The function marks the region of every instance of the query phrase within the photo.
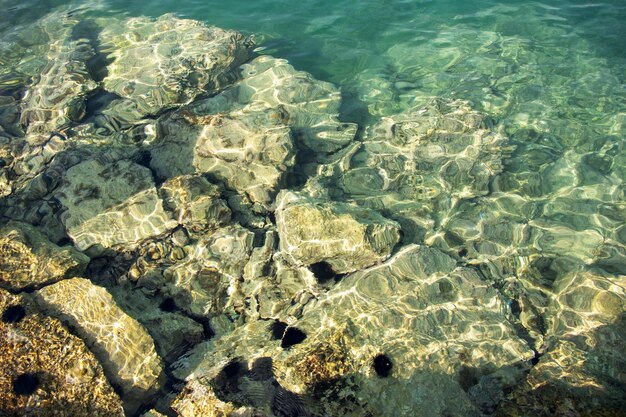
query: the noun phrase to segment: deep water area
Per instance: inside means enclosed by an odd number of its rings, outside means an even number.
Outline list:
[[[241,1],[10,1],[0,0],[0,373],[0,416],[283,417],[626,416],[626,2],[545,1],[279,0]]]

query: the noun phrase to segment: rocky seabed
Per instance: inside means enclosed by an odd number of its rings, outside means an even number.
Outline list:
[[[5,38],[0,85],[0,353],[0,416],[340,416],[625,415],[626,344],[624,223],[625,207],[606,204],[588,227],[576,220],[576,201],[608,201],[624,191],[617,173],[587,185],[567,180],[590,161],[566,152],[551,174],[565,186],[548,203],[506,190],[504,164],[517,148],[502,130],[464,100],[433,99],[362,126],[340,120],[341,91],[294,68],[285,60],[255,53],[253,38],[168,14],[158,18],[82,18],[80,13],[44,15],[34,26]]]

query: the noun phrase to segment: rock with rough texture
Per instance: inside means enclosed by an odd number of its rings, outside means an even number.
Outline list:
[[[488,180],[502,170],[501,160],[508,140],[498,133],[484,128],[484,116],[472,109],[470,103],[460,100],[447,102],[436,100],[428,106],[410,109],[394,116],[383,118],[380,123],[368,128],[366,143],[372,158],[389,164],[381,164],[388,169],[387,176],[393,184],[407,190],[407,194],[417,199],[432,198],[441,193],[447,193],[459,198],[470,198],[488,193]],[[392,164],[388,158],[393,151],[398,155],[403,155],[407,159]]]
[[[199,21],[177,18],[172,15],[164,15],[156,19],[141,17],[104,22],[99,38],[103,50],[109,52],[113,62],[108,65],[106,77],[103,81],[105,89],[131,101],[136,105],[136,110],[143,115],[151,115],[171,107],[189,103],[200,94],[217,92],[225,84],[234,78],[234,72],[248,58],[250,45],[240,33],[207,26]]]
[[[265,111],[270,109],[279,110],[286,114],[286,123],[293,128],[303,145],[315,152],[324,153],[333,152],[349,143],[353,140],[357,130],[357,125],[353,123],[340,122],[338,118],[341,101],[340,91],[332,84],[314,79],[309,73],[295,70],[286,60],[267,56],[261,56],[242,66],[242,80],[216,97],[200,102],[199,106],[213,113],[239,108],[258,111]]]
[[[176,220],[188,231],[198,233],[217,228],[228,223],[231,217],[231,212],[224,200],[220,199],[220,188],[200,176],[180,176],[170,179],[161,185],[159,192],[163,199],[165,207],[173,213]]]
[[[507,392],[522,380],[534,353],[509,320],[505,302],[495,290],[472,269],[456,266],[454,259],[435,249],[410,244],[384,264],[346,276],[325,294],[306,303],[300,320],[282,323],[252,320],[208,346],[198,345],[206,353],[191,355],[187,362],[181,361],[177,371],[189,380],[221,388],[223,395],[258,399],[258,391],[252,384],[244,385],[245,378],[238,377],[240,393],[220,382],[219,376],[227,364],[237,361],[251,363],[260,358],[273,358],[272,374],[283,390],[282,398],[297,394],[310,415],[364,416],[369,415],[428,416],[466,416],[492,412]],[[391,362],[391,367],[376,365],[378,355],[385,355],[379,362]],[[295,342],[296,328],[307,337]]]
[[[334,280],[325,277],[326,281],[320,286],[313,273],[308,268],[295,266],[290,263],[279,254],[275,253],[278,242],[278,233],[274,230],[266,232],[264,245],[260,247],[255,247],[244,271],[243,282],[241,288],[245,298],[247,307],[245,313],[248,319],[278,319],[286,322],[291,321],[301,316],[303,306],[316,294],[323,290],[323,284],[330,285]]]
[[[159,119],[159,138],[152,152],[151,166],[161,178],[168,178],[182,174],[203,173],[220,182],[228,189],[233,189],[242,194],[246,194],[255,203],[266,205],[270,202],[286,171],[294,165],[295,157],[290,129],[284,124],[284,114],[274,110],[266,112],[253,111],[249,112],[238,111],[229,113],[198,115],[193,106]]]
[[[232,403],[223,401],[218,398],[212,388],[194,381],[190,381],[185,387],[173,403],[172,408],[177,412],[179,417],[265,417],[265,415],[250,407],[238,407]]]
[[[0,310],[2,317],[0,324],[0,359],[2,363],[0,370],[0,412],[3,416],[38,417],[56,416],[61,417],[123,417],[124,413],[120,399],[105,377],[101,366],[82,340],[70,334],[58,320],[41,315],[25,297],[15,296],[0,289]]]
[[[132,249],[145,239],[160,235],[174,228],[176,224],[164,210],[153,181],[150,170],[137,164],[124,160],[113,163],[106,163],[95,160],[90,160],[74,166],[67,171],[55,195],[65,208],[62,218],[62,222],[77,248],[85,250],[95,245],[105,248],[121,248]]]
[[[0,287],[14,291],[43,286],[65,278],[81,275],[89,262],[89,258],[72,247],[60,247],[51,242],[36,228],[25,223],[17,222],[11,222],[0,229],[0,275]]]
[[[204,317],[213,317],[225,314],[235,316],[238,304],[243,301],[237,299],[239,282],[251,254],[254,234],[238,225],[232,225],[218,230],[212,234],[185,248],[187,256],[183,261],[164,270],[165,286],[162,291],[173,299],[178,307],[194,315]],[[218,325],[213,330],[219,333]]]
[[[86,62],[95,55],[87,40],[68,41],[66,38],[52,41],[48,54],[49,62],[37,82],[29,88],[22,102],[22,109],[20,121],[26,128],[28,133],[43,134],[42,139],[46,139],[54,132],[63,130],[84,117],[86,104],[85,103],[86,96],[98,86],[88,73]]]
[[[125,312],[137,320],[146,330],[154,340],[156,351],[166,364],[170,363],[177,359],[190,348],[199,343],[205,338],[203,326],[197,322],[176,310],[169,298],[157,303],[151,294],[145,294],[139,289],[133,289],[126,286],[114,286],[110,291],[116,302]]]
[[[13,123],[18,120],[29,136],[27,140],[38,145],[44,142],[53,131],[61,130],[82,119],[85,111],[85,97],[98,86],[87,71],[87,61],[94,56],[94,52],[88,41],[79,37],[73,30],[80,19],[75,15],[54,11],[29,25],[14,27],[10,33],[2,34],[0,60],[3,64],[0,74],[0,95],[23,96],[20,105],[21,114],[12,109],[8,115],[0,109],[0,126],[15,136],[23,136],[22,128]]]
[[[77,16],[55,11],[25,27],[18,27],[7,36],[3,36],[0,57],[3,67],[0,71],[0,85],[8,86],[8,90],[0,87],[0,141],[3,136],[14,137],[10,144],[12,157],[8,160],[4,158],[5,149],[0,149],[0,159],[4,159],[4,164],[0,163],[0,195],[5,196],[20,190],[31,179],[42,172],[55,156],[67,148],[68,130],[82,120],[85,115],[87,98],[98,86],[89,73],[87,63],[95,54],[88,40],[82,38],[75,29],[81,19]],[[9,177],[12,184],[4,184]],[[3,91],[11,96],[4,96]],[[19,102],[13,99],[20,97]]]
[[[280,241],[280,250],[296,265],[306,266],[322,262],[330,266],[335,273],[346,273],[361,269],[383,261],[388,258],[400,238],[400,226],[395,222],[383,217],[375,211],[343,203],[325,202],[291,192],[282,192],[277,199],[276,218]]]
[[[311,186],[317,184],[328,191],[332,198],[353,201],[361,205],[378,210],[386,210],[391,218],[400,222],[410,242],[422,242],[425,234],[432,231],[435,223],[444,221],[459,200],[485,195],[489,192],[489,181],[502,170],[502,158],[509,150],[506,138],[497,132],[486,129],[483,125],[484,116],[473,110],[468,103],[461,100],[447,102],[436,100],[428,106],[413,108],[393,116],[383,117],[380,122],[367,128],[364,141],[335,156],[336,161],[330,164],[322,171],[316,169],[315,174],[323,174],[314,177]]]
[[[524,340],[520,339],[515,328],[507,319],[504,300],[473,270],[456,266],[454,260],[436,249],[409,245],[384,264],[351,275],[343,279],[318,301],[306,305],[302,318],[294,325],[307,334],[307,342],[296,346],[291,359],[296,365],[284,370],[284,382],[300,380],[291,389],[304,390],[310,384],[346,378],[353,374],[355,382],[354,396],[369,406],[374,414],[413,415],[468,415],[492,410],[509,387],[513,386],[521,379],[533,352]],[[381,379],[373,358],[383,353],[393,365],[389,378]],[[325,362],[324,355],[338,359]],[[492,398],[493,403],[483,402],[483,397]],[[414,386],[422,387],[416,394]]]
[[[626,348],[626,293],[624,289],[626,278],[622,275],[610,275],[598,269],[586,269],[563,274],[555,280],[553,291],[553,298],[545,315],[547,324],[546,341],[541,350],[545,352],[539,359],[537,365],[532,368],[525,383],[519,386],[507,397],[498,410],[498,415],[562,415],[617,416],[624,415],[626,408],[623,400],[626,395],[626,376],[623,371],[626,365],[623,353]]]
[[[55,283],[35,292],[37,302],[46,312],[71,326],[87,344],[102,364],[108,378],[122,389],[125,410],[132,413],[146,400],[159,389],[164,381],[163,364],[156,352],[153,340],[144,328],[134,319],[122,311],[105,288],[97,286],[82,278],[75,278]]]
[[[23,134],[19,125],[19,118],[20,112],[18,103],[14,97],[8,96],[0,95],[0,136],[22,136]]]
[[[164,417],[166,416],[153,409],[144,413],[141,417]]]

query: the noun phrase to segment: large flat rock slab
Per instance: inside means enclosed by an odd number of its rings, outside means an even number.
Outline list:
[[[242,66],[242,80],[215,97],[199,102],[200,106],[213,113],[232,110],[234,108],[242,108],[248,111],[252,109],[256,111],[274,109],[285,113],[287,123],[294,131],[298,140],[298,145],[314,152],[324,154],[334,152],[352,142],[357,132],[357,124],[339,121],[339,113],[342,101],[340,89],[330,83],[315,79],[308,73],[297,70],[285,60],[263,55]]]
[[[228,188],[248,197],[255,203],[267,206],[282,183],[283,175],[295,164],[295,152],[291,132],[284,119],[285,115],[276,109],[264,112],[258,111],[234,111],[229,113],[207,114],[198,114],[196,107],[192,106],[158,119],[159,138],[152,151],[151,166],[160,178],[168,178],[182,174],[207,174]]]
[[[155,19],[144,17],[131,18],[126,20],[107,21],[99,37],[104,50],[110,51],[109,57],[114,59],[107,69],[108,73],[103,82],[105,89],[128,99],[135,104],[138,112],[147,115],[178,105],[189,103],[199,94],[216,92],[234,77],[233,72],[248,58],[250,45],[240,33],[208,26],[198,21],[178,18],[168,14]]]
[[[296,415],[337,415],[354,417],[367,415],[430,416],[478,416],[491,413],[505,394],[524,379],[534,353],[528,343],[519,335],[502,296],[473,269],[457,266],[453,258],[436,249],[409,244],[384,263],[344,277],[327,292],[309,301],[304,307],[301,317],[285,323],[265,320],[249,321],[229,334],[198,347],[194,354],[180,362],[179,372],[188,380],[189,398],[207,391],[207,385],[220,390],[222,400],[237,400],[256,407],[274,406],[283,399],[290,399],[282,405],[303,411]],[[228,381],[223,376],[233,369],[242,370]],[[267,363],[266,367],[259,369],[258,363]],[[261,379],[268,384],[258,384]]]
[[[37,303],[48,313],[66,323],[82,338],[99,359],[108,377],[121,388],[126,410],[132,412],[159,389],[164,380],[162,359],[157,356],[153,340],[139,322],[122,311],[105,288],[94,285],[88,280],[81,278],[72,278],[46,287],[36,292]]]
[[[104,248],[134,248],[145,239],[162,234],[175,227],[176,223],[164,209],[154,184],[150,170],[137,164],[124,160],[112,163],[90,160],[74,166],[68,170],[56,194],[59,200],[66,209],[62,220],[69,235],[78,249],[85,250],[96,244]]]

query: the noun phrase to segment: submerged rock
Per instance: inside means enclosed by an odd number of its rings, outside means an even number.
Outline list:
[[[310,265],[321,262],[327,263],[335,273],[347,273],[381,262],[390,256],[392,250],[400,239],[400,226],[395,222],[385,218],[374,211],[343,203],[325,202],[291,192],[282,192],[277,199],[276,219],[280,240],[280,250],[296,265]]]
[[[19,114],[20,114],[18,101],[13,97],[0,95],[0,136],[22,136],[23,132],[19,124]]]
[[[597,269],[589,269],[565,274],[555,280],[554,297],[546,314],[546,319],[548,326],[545,345],[541,348],[544,352],[530,372],[526,381],[508,396],[498,411],[498,415],[623,415],[626,411],[623,400],[625,395],[626,377],[623,371],[626,361],[622,353],[626,347],[626,294],[624,290],[625,277],[621,275],[611,275]]]
[[[141,417],[165,417],[164,415],[153,409],[144,413]]]
[[[202,341],[205,337],[203,326],[175,309],[173,301],[167,298],[159,303],[155,302],[155,297],[150,297],[150,293],[144,293],[139,289],[132,289],[127,286],[115,286],[109,290],[116,302],[126,313],[138,321],[146,330],[154,340],[156,351],[167,365],[177,359],[190,348]]]
[[[19,121],[29,135],[28,142],[41,144],[55,131],[64,129],[81,120],[84,115],[86,96],[98,86],[88,72],[87,61],[94,56],[94,51],[87,40],[74,38],[73,29],[80,19],[65,13],[51,13],[26,27],[18,27],[2,37],[2,55],[3,69],[0,76],[0,95],[11,94],[17,97],[19,93],[24,92],[20,105]],[[11,123],[7,124],[6,113],[1,118],[0,125],[15,136],[22,136],[21,129]],[[11,119],[15,120],[16,113],[12,111]]]
[[[135,411],[159,389],[164,381],[163,366],[162,359],[157,356],[153,340],[144,328],[134,319],[122,311],[105,288],[97,286],[82,278],[73,278],[45,287],[35,293],[37,302],[46,312],[71,326],[81,337],[100,360],[109,379],[122,389],[125,410],[131,413]]]
[[[336,151],[353,140],[357,130],[357,124],[340,122],[338,118],[341,101],[341,95],[338,89],[332,84],[314,79],[309,73],[295,70],[286,60],[267,56],[261,56],[242,66],[242,80],[216,97],[199,102],[199,107],[212,113],[232,110],[234,108],[242,108],[246,111],[258,111],[279,110],[285,113],[285,121],[295,132],[302,145],[315,152],[326,153]]]
[[[276,322],[250,321],[207,346],[200,345],[194,357],[204,358],[185,371],[185,361],[180,362],[179,372],[198,387],[210,383],[215,386],[215,378],[227,364],[242,358],[249,364],[262,357],[274,358],[272,371],[281,387],[298,395],[303,404],[315,403],[317,407],[308,409],[312,414],[349,416],[378,415],[416,416],[473,415],[489,412],[508,390],[522,380],[534,353],[509,321],[504,308],[504,300],[472,269],[456,266],[455,260],[435,249],[410,245],[383,264],[345,277],[324,294],[306,304],[299,321],[284,324],[278,332]],[[259,396],[255,387],[238,384],[240,392],[226,386],[226,395]]]
[[[160,139],[152,151],[151,166],[162,179],[182,174],[203,173],[224,184],[226,188],[235,190],[239,193],[247,195],[254,203],[266,205],[271,201],[274,193],[282,181],[283,174],[294,165],[295,157],[290,130],[283,122],[283,116],[279,111],[259,112],[240,112],[200,115],[193,112],[194,106],[164,117],[159,120]]]
[[[395,115],[382,118],[380,122],[365,129],[365,141],[353,145],[344,152],[335,155],[334,161],[328,162],[324,169],[315,169],[308,189],[325,189],[335,199],[354,201],[361,205],[378,210],[384,210],[392,218],[401,224],[409,241],[421,242],[427,233],[432,232],[435,224],[443,222],[455,206],[458,201],[488,194],[490,180],[502,170],[502,159],[510,150],[507,139],[496,131],[492,131],[484,127],[484,116],[473,110],[467,102],[461,100],[449,101],[435,100],[427,106],[416,107]]]
[[[177,413],[178,417],[265,417],[266,415],[251,407],[239,406],[239,407],[232,403],[220,400],[211,387],[200,384],[195,381],[191,381],[185,387],[173,403],[172,407]]]
[[[95,245],[105,248],[134,248],[142,241],[148,238],[160,235],[174,228],[176,224],[164,210],[156,189],[149,169],[128,161],[120,161],[113,163],[106,163],[95,160],[90,160],[74,166],[67,171],[55,195],[65,208],[62,218],[62,222],[77,248],[85,250]]]
[[[85,97],[98,86],[88,73],[86,62],[95,55],[87,40],[70,41],[66,39],[52,40],[48,54],[49,62],[37,82],[27,90],[26,94],[22,101],[21,123],[29,134],[42,134],[42,139],[47,139],[54,132],[60,131],[81,120],[85,114]]]
[[[414,415],[473,415],[484,409],[479,400],[483,386],[472,388],[485,377],[495,379],[499,396],[521,379],[533,352],[503,313],[504,302],[496,291],[483,281],[474,270],[455,266],[454,260],[436,249],[410,245],[382,265],[345,277],[320,299],[306,306],[297,326],[308,335],[306,341],[297,347],[290,360],[299,365],[292,369],[285,361],[280,364],[286,385],[300,392],[310,385],[339,380],[353,379],[355,385],[340,395],[345,396],[350,392],[371,409],[374,414]],[[333,357],[342,358],[340,363],[316,364],[315,357],[322,347],[332,353]],[[374,359],[381,354],[392,364],[386,378],[382,378]],[[466,368],[471,369],[477,380],[466,384],[460,377]],[[330,408],[341,405],[341,401],[330,401]]]
[[[213,317],[225,314],[236,316],[235,312],[242,300],[237,300],[239,282],[251,253],[254,234],[238,225],[232,225],[218,230],[195,243],[186,247],[187,256],[183,261],[168,268],[163,272],[165,281],[162,291],[173,299],[178,307],[193,315],[201,317]],[[219,333],[219,328],[213,329]]]
[[[0,370],[0,408],[2,416],[41,417],[55,416],[76,417],[123,417],[124,413],[121,401],[105,377],[102,368],[83,341],[69,333],[58,320],[41,315],[25,297],[12,295],[0,289],[0,310],[2,317],[0,324],[0,359],[2,363]]]
[[[141,17],[119,20],[107,21],[99,35],[102,49],[109,52],[113,62],[107,67],[107,75],[103,81],[104,88],[134,102],[138,111],[145,115],[153,115],[171,107],[189,103],[195,99],[199,94],[216,92],[234,78],[234,71],[248,58],[250,44],[240,33],[207,26],[199,21],[177,18],[172,15],[164,15],[156,19]]]
[[[231,212],[225,201],[220,198],[220,188],[200,176],[178,176],[167,181],[161,185],[159,192],[163,199],[166,208],[172,211],[179,224],[192,233],[201,233],[227,224],[231,217]]]
[[[0,229],[0,275],[0,286],[13,291],[46,285],[65,278],[81,275],[90,259],[72,247],[60,247],[51,242],[36,228],[28,224],[19,222],[11,222]]]

